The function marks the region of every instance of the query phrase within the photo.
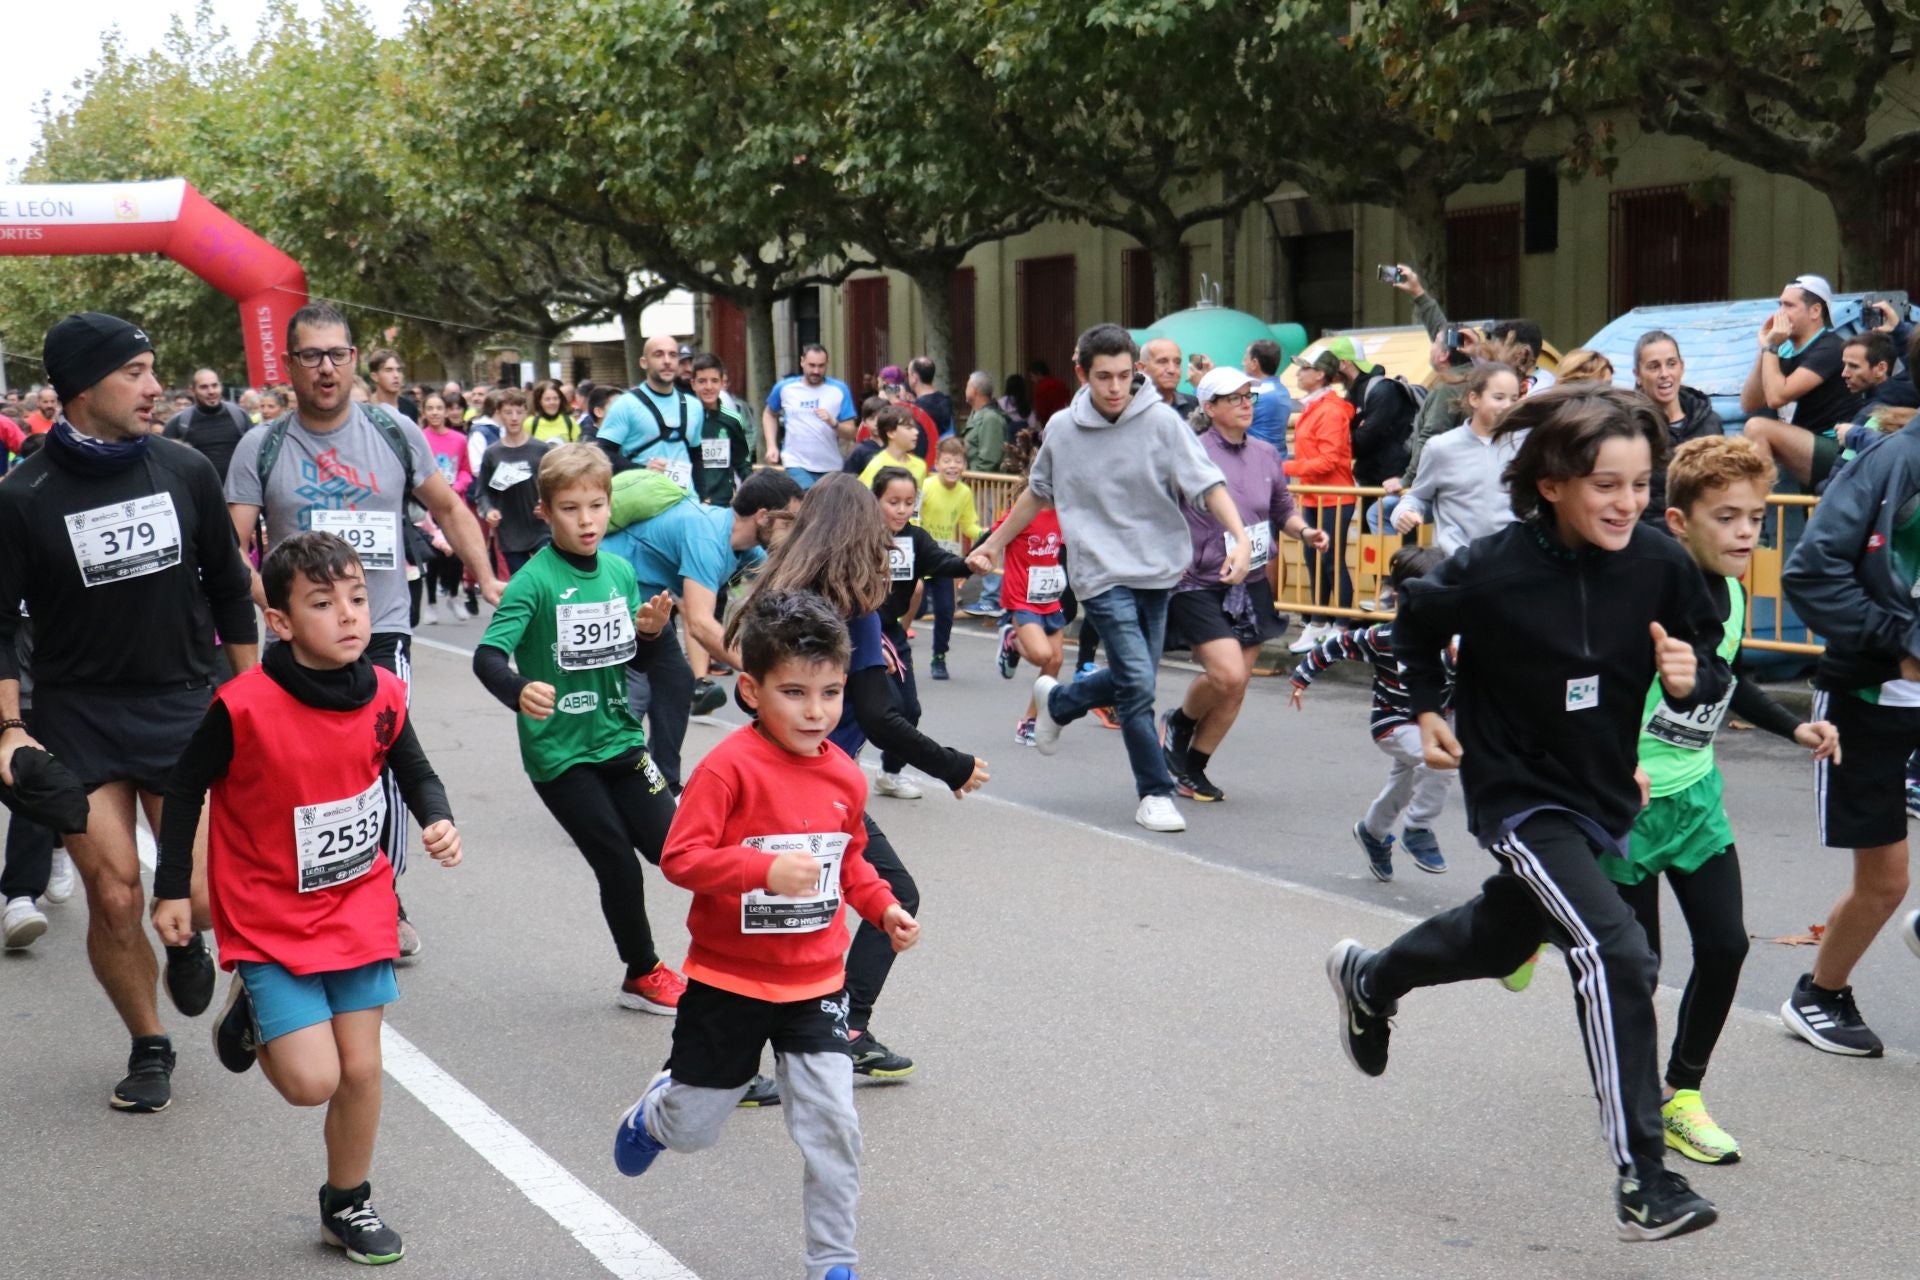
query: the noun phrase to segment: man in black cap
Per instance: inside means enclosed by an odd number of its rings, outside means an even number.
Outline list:
[[[64,318],[46,336],[43,361],[63,407],[43,447],[0,485],[0,660],[0,780],[12,785],[15,751],[44,744],[88,789],[90,810],[86,832],[66,837],[89,902],[89,953],[97,976],[134,1039],[128,1073],[109,1099],[117,1110],[152,1113],[169,1105],[174,1051],[157,1014],[155,959],[144,929],[144,905],[135,837],[136,799],[155,825],[169,772],[210,705],[216,627],[237,672],[257,662],[257,627],[249,593],[250,573],[232,533],[218,475],[203,455],[160,436],[152,411],[160,394],[151,342],[139,328],[111,315],[87,313]],[[213,990],[213,962],[198,932],[187,945],[168,948],[166,978],[172,1002],[188,1017],[205,1011]],[[35,635],[33,724],[22,721],[15,644],[23,601],[32,617]],[[204,827],[195,848],[195,927],[205,928]]]

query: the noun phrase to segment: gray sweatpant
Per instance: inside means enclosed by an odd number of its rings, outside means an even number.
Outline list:
[[[806,1234],[805,1258],[808,1280],[822,1280],[833,1266],[856,1266],[855,1223],[862,1141],[853,1098],[852,1058],[842,1053],[789,1054],[775,1052],[775,1072],[782,1096],[782,1109],[789,1133],[804,1158],[803,1208]],[[715,1089],[674,1083],[650,1096],[644,1117],[648,1131],[670,1150],[686,1154],[713,1146],[747,1088]]]
[[[1407,827],[1428,828],[1437,820],[1455,775],[1453,771],[1436,771],[1425,765],[1418,725],[1407,724],[1376,740],[1376,746],[1393,761],[1386,785],[1364,815],[1363,824],[1369,835],[1379,839],[1386,836],[1403,814]]]

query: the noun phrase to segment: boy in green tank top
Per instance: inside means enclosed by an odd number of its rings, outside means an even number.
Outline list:
[[[628,703],[626,667],[661,638],[674,606],[668,593],[642,602],[632,566],[620,555],[599,555],[611,509],[611,464],[604,453],[590,444],[570,443],[550,449],[539,462],[537,514],[550,525],[554,538],[513,575],[473,659],[474,673],[495,697],[515,712],[522,759],[534,789],[589,863],[600,885],[600,906],[627,972],[616,997],[621,1007],[665,1015],[675,1014],[686,981],[656,953],[646,912],[640,856],[657,866],[676,807],[663,777],[646,753],[644,727]]]
[[[1665,1078],[1663,1114],[1667,1146],[1700,1163],[1725,1164],[1739,1160],[1740,1146],[1709,1117],[1699,1092],[1710,1055],[1730,1011],[1747,947],[1738,859],[1713,752],[1714,739],[1730,710],[1742,719],[1803,745],[1818,759],[1839,755],[1838,731],[1824,721],[1805,724],[1737,673],[1746,616],[1746,593],[1742,586],[1765,516],[1776,470],[1744,437],[1712,436],[1689,441],[1675,452],[1668,472],[1666,526],[1699,564],[1713,598],[1724,610],[1724,634],[1717,653],[1736,667],[1735,683],[1723,699],[1682,713],[1668,705],[1658,684],[1650,688],[1638,751],[1639,771],[1648,800],[1631,833],[1629,858],[1602,854],[1601,867],[1635,911],[1657,957],[1660,953],[1659,882],[1664,872],[1689,926],[1694,962],[1683,996]]]

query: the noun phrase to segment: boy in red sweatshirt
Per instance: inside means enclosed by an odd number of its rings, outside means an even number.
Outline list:
[[[764,590],[750,597],[741,635],[740,696],[757,718],[710,752],[687,782],[660,864],[667,879],[695,894],[688,921],[691,940],[669,1062],[622,1119],[615,1139],[615,1164],[627,1176],[640,1176],[663,1149],[690,1153],[713,1145],[756,1072],[765,1045],[772,1042],[789,1131],[805,1160],[804,1207],[808,1280],[852,1280],[861,1137],[854,1107],[844,959],[849,943],[842,902],[891,936],[896,952],[915,945],[920,928],[863,856],[865,778],[852,759],[827,739],[840,717],[849,643],[846,627],[828,603],[809,592]]]

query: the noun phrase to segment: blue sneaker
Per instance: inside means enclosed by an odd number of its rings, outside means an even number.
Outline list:
[[[931,657],[930,668],[931,678],[938,681],[945,681],[950,679],[947,663],[947,655],[943,653],[936,653]]]
[[[1083,662],[1076,668],[1075,679],[1084,678],[1096,673],[1100,670],[1099,664],[1092,662]]]
[[[1438,874],[1447,872],[1447,865],[1431,829],[1408,826],[1402,830],[1401,845],[1411,857],[1419,869],[1431,873]]]
[[[1393,877],[1391,854],[1394,836],[1390,834],[1380,838],[1373,837],[1366,829],[1363,821],[1356,823],[1352,829],[1354,837],[1366,854],[1372,875],[1380,882],[1390,882]]]
[[[983,596],[971,604],[964,606],[962,611],[969,616],[987,618],[998,617],[1003,611],[997,598],[991,599]]]
[[[851,1268],[843,1266],[836,1266],[826,1273],[825,1280],[858,1280],[857,1275]]]
[[[614,1161],[619,1172],[629,1177],[637,1177],[647,1171],[659,1153],[666,1149],[650,1132],[644,1123],[644,1109],[647,1099],[667,1086],[671,1081],[670,1072],[663,1070],[655,1077],[641,1097],[623,1116],[614,1142]]]

